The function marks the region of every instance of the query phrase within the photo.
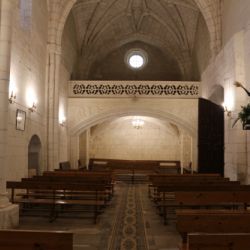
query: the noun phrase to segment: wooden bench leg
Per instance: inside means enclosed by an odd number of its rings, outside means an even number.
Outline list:
[[[58,216],[56,210],[56,205],[54,204],[52,204],[49,218],[49,222],[51,223],[56,220],[56,219]]]

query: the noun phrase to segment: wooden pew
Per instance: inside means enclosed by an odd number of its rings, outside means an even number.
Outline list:
[[[162,161],[140,160],[127,160],[107,159],[90,159],[89,166],[91,170],[112,170],[117,178],[121,175],[130,175],[131,177],[131,181],[133,182],[138,175],[144,175],[146,178],[148,174],[159,173],[180,173],[180,161]]]
[[[198,233],[196,232],[203,233],[250,233],[250,211],[242,210],[226,210],[204,209],[197,210],[195,209],[185,209],[181,210],[177,210],[176,213],[177,218],[177,222],[176,226],[183,239],[183,242],[186,243],[187,239],[187,235],[190,233]]]
[[[60,162],[59,165],[59,169],[64,170],[69,170],[71,168],[70,163],[69,161],[64,161],[66,162]]]
[[[34,176],[33,178],[41,180],[52,181],[76,182],[89,183],[89,184],[93,183],[100,184],[105,184],[110,193],[110,198],[113,196],[114,192],[114,186],[115,182],[114,181],[114,177],[112,171],[95,172],[87,171],[45,171],[42,176]]]
[[[63,176],[51,175],[53,176],[47,175],[49,176],[34,176],[31,178],[22,178],[22,182],[43,182],[72,183],[78,183],[88,185],[105,185],[106,189],[103,195],[107,196],[107,200],[111,200],[114,194],[114,184],[109,176]]]
[[[197,174],[193,175],[187,174],[189,175],[156,175],[150,176],[152,183],[149,187],[149,197],[155,202],[157,207],[162,215],[164,219],[164,223],[167,223],[167,214],[174,214],[174,209],[180,205],[175,202],[175,192],[180,191],[195,191],[199,190],[208,191],[238,190],[241,183],[237,181],[235,182],[229,181],[229,178],[224,178],[217,174]],[[249,186],[247,190],[250,190]]]
[[[208,175],[204,174],[194,175],[187,174],[189,175],[150,175],[149,178],[151,182],[148,187],[148,194],[150,198],[154,198],[152,194],[159,195],[159,187],[169,186],[174,185],[178,185],[187,186],[190,184],[197,183],[197,185],[200,184],[205,184],[210,185],[210,183],[218,183],[218,184],[222,183],[229,182],[229,178],[224,178],[216,174],[216,175]],[[238,184],[240,184],[239,181]]]
[[[248,208],[247,207],[250,203],[250,186],[248,185],[242,185],[233,187],[225,186],[224,190],[222,186],[222,188],[218,187],[215,186],[215,190],[206,191],[200,190],[202,191],[185,191],[175,192],[175,199],[178,206],[195,206],[199,207],[204,206],[211,206],[218,205],[222,204],[235,205],[239,204],[244,206],[244,208]]]
[[[197,174],[193,175],[187,174],[178,175],[174,174],[168,175],[161,174],[157,174],[155,175],[149,175],[149,179],[150,183],[148,186],[148,191],[149,197],[153,198],[152,197],[152,193],[158,192],[157,191],[157,187],[167,185],[173,183],[181,183],[185,182],[192,183],[197,181],[198,182],[212,181],[215,182],[215,181],[222,182],[229,181],[229,178],[224,178],[217,174]]]
[[[193,233],[188,235],[188,240],[187,247],[184,246],[182,249],[189,250],[245,250],[250,249],[250,234],[248,233],[229,233],[225,234],[219,233],[221,234],[209,233]]]
[[[64,250],[73,250],[73,234],[68,232],[52,231],[34,231],[12,230],[0,230],[0,249],[5,250],[59,250],[57,249]]]
[[[73,183],[36,181],[24,182],[18,182],[10,181],[5,184],[7,188],[11,189],[11,202],[16,203],[21,205],[22,210],[30,208],[30,206],[33,212],[34,210],[33,206],[48,206],[48,210],[50,215],[50,220],[53,221],[58,215],[58,213],[62,212],[61,208],[63,205],[63,212],[66,213],[66,205],[68,209],[69,208],[68,212],[74,215],[74,211],[72,207],[77,206],[82,206],[81,212],[90,212],[94,214],[94,220],[96,224],[97,218],[107,204],[104,194],[106,189],[105,185],[101,185]],[[21,189],[26,191],[15,195],[15,190],[19,190]]]
[[[182,192],[190,194],[199,190],[202,192],[208,192],[212,193],[223,192],[230,193],[237,190],[242,191],[243,188],[248,194],[250,190],[250,186],[243,186],[245,187],[240,186],[239,182],[223,182],[219,183],[215,182],[203,182],[185,183],[176,182],[178,183],[173,183],[166,185],[157,187],[157,195],[155,195],[155,200],[156,205],[160,212],[163,216],[164,222],[166,224],[170,214],[175,214],[174,210],[178,208],[189,208],[195,206],[199,208],[204,207],[223,207],[227,204],[227,208],[238,207],[243,207],[246,205],[244,200],[239,203],[235,201],[232,205],[231,199],[231,195],[226,202],[225,197],[215,200],[211,198],[205,201],[207,203],[202,204],[195,202],[190,203],[188,200],[183,202],[182,198],[184,197],[180,194],[184,193]],[[190,195],[190,199],[193,197]]]

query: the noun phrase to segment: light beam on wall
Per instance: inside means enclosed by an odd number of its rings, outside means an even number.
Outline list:
[[[17,93],[17,89],[15,84],[11,81],[9,85],[9,103],[11,103],[11,104],[15,102]]]
[[[62,108],[60,108],[59,113],[59,124],[63,126],[65,125],[66,121],[66,119],[64,111]]]
[[[26,100],[27,106],[28,106],[30,111],[33,112],[37,109],[37,105],[38,101],[37,102],[37,97],[33,88],[29,87],[26,92]]]
[[[234,110],[235,104],[235,100],[234,87],[233,83],[229,80],[228,79],[225,85],[224,92],[224,103],[223,105],[225,110],[230,111]]]
[[[132,124],[134,128],[139,129],[143,128],[144,122],[144,120],[142,118],[138,117],[134,117],[132,121]]]

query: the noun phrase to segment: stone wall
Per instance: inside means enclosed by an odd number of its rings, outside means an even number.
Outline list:
[[[9,180],[19,179],[28,175],[28,147],[29,141],[34,134],[38,135],[42,143],[42,147],[41,152],[42,156],[41,169],[46,169],[46,137],[45,133],[46,117],[45,88],[45,75],[47,36],[48,18],[46,1],[20,1],[14,0],[13,12],[11,56],[10,77],[10,94],[12,91],[16,92],[16,98],[15,103],[9,105],[8,137],[7,160],[8,169],[6,179]],[[16,109],[20,109],[26,112],[25,131],[16,130]],[[32,105],[33,102],[37,102],[37,108],[35,112],[31,112],[28,108]]]
[[[181,150],[180,132],[176,126],[162,121],[158,119],[146,117],[139,117],[144,120],[144,124],[142,128],[138,129],[134,128],[132,125],[133,116],[129,117],[124,117],[103,123],[94,127],[91,131],[90,158],[120,159],[133,160],[180,160]]]
[[[243,33],[239,32],[233,36],[231,40],[225,45],[223,49],[202,75],[203,89],[203,95],[207,98],[211,96],[217,86],[220,85],[224,88],[224,103],[228,109],[233,111],[232,116],[228,117],[225,113],[225,175],[233,180],[237,179],[246,182],[247,167],[246,136],[247,132],[242,130],[241,124],[239,124],[233,128],[232,127],[234,121],[237,116],[240,106],[246,104],[246,96],[241,89],[236,89],[234,85],[234,81],[245,82],[244,59],[244,52]]]
[[[250,18],[248,14],[250,10],[250,2],[246,0],[232,1],[234,0],[227,0],[223,2],[223,7],[222,24],[223,48],[217,56],[210,64],[204,72],[202,76],[203,90],[203,96],[207,98],[213,96],[213,92],[217,89],[218,85],[222,86],[224,89],[224,102],[228,109],[233,111],[231,117],[225,116],[225,175],[235,180],[238,179],[245,183],[249,182],[249,169],[250,165],[249,156],[250,149],[249,138],[249,132],[243,130],[240,122],[232,129],[232,125],[237,116],[241,105],[246,105],[249,101],[249,99],[243,90],[235,87],[233,83],[238,81],[244,84],[248,89],[250,86],[250,76],[249,69],[250,63],[249,56],[250,52],[249,45],[250,41],[249,22]]]

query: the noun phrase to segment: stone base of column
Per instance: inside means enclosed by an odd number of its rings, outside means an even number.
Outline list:
[[[6,193],[0,193],[0,229],[16,228],[19,224],[19,205],[14,204],[10,203]]]
[[[3,229],[14,228],[18,227],[19,223],[19,206],[15,204],[11,204],[11,202],[9,205],[4,207],[5,208],[0,208],[0,229]]]

